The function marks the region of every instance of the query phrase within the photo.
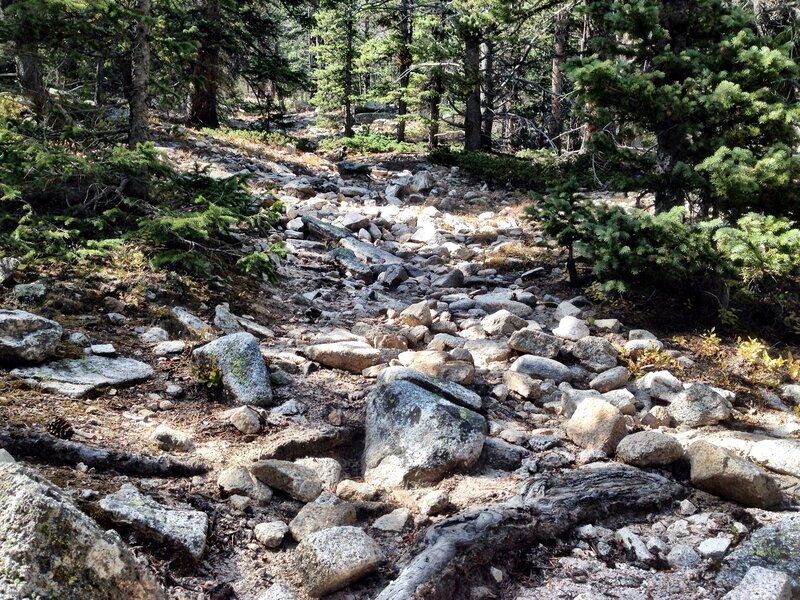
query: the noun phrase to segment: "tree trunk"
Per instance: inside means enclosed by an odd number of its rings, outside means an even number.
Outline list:
[[[469,597],[470,584],[488,565],[509,559],[508,553],[554,540],[582,523],[596,523],[608,515],[628,514],[647,511],[666,505],[685,493],[682,487],[659,475],[619,464],[601,468],[572,470],[561,475],[541,477],[527,481],[521,495],[505,502],[456,514],[433,526],[419,536],[410,551],[417,554],[403,561],[404,565],[397,578],[378,595],[376,600],[445,600]]]
[[[655,172],[658,178],[655,196],[655,213],[665,212],[684,203],[684,198],[679,186],[673,180],[673,172],[678,162],[684,140],[684,136],[676,132],[681,128],[677,123],[657,133],[656,138],[657,144]]]
[[[220,50],[218,37],[216,31],[220,24],[221,15],[219,0],[206,0],[204,5],[202,26],[204,30],[200,45],[197,52],[193,74],[193,85],[189,123],[200,127],[219,128],[218,106],[218,94],[220,70]]]
[[[444,85],[442,73],[438,69],[432,74],[430,83],[431,89],[428,104],[430,116],[430,123],[428,133],[428,142],[429,148],[433,149],[438,146],[438,141],[440,114],[441,99],[444,92]]]
[[[496,95],[494,71],[494,43],[490,40],[485,41],[483,100],[483,110],[481,146],[483,150],[489,152],[492,148],[492,135],[495,113],[495,99]]]
[[[588,117],[582,129],[581,144],[581,153],[588,151],[588,144],[597,128],[592,119],[594,108],[591,103],[587,103],[584,107],[584,112]],[[584,14],[583,29],[580,44],[580,57],[586,57],[591,53],[590,42],[593,32],[591,19],[589,18],[588,14]],[[588,6],[590,0],[583,0],[584,6]]]
[[[348,12],[346,19],[346,27],[345,31],[346,39],[346,47],[344,61],[344,109],[345,113],[344,124],[344,133],[345,137],[354,137],[354,123],[353,108],[352,104],[354,95],[354,72],[355,50],[355,37],[356,27],[355,18],[352,12]]]
[[[563,7],[555,13],[554,22],[554,54],[552,63],[551,84],[551,108],[549,136],[560,152],[562,144],[560,138],[564,116],[562,103],[563,83],[562,65],[565,59],[568,16],[565,6]]]
[[[148,140],[149,136],[148,116],[150,69],[150,43],[149,39],[150,29],[149,21],[151,8],[149,0],[137,0],[138,17],[133,38],[133,46],[131,54],[131,92],[129,102],[130,106],[129,135],[128,145],[131,149],[135,149],[137,145]]]
[[[400,73],[398,107],[398,123],[396,133],[397,142],[404,142],[406,138],[406,121],[405,116],[408,111],[407,93],[411,77],[412,55],[410,49],[413,33],[410,0],[401,0],[400,8],[399,41],[396,59]]]
[[[472,32],[464,34],[465,51],[464,64],[466,83],[469,89],[466,100],[464,127],[465,139],[465,151],[470,152],[479,151],[481,147],[481,140],[482,136],[481,125],[482,116],[481,111],[480,43],[480,37]]]

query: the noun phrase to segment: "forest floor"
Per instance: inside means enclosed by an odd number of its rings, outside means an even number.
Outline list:
[[[366,395],[375,380],[335,369],[308,370],[303,348],[321,335],[341,328],[350,331],[386,326],[388,310],[397,310],[422,298],[434,300],[442,295],[413,285],[380,291],[344,274],[326,259],[327,247],[317,241],[284,236],[287,217],[279,231],[292,251],[279,269],[279,284],[233,273],[209,283],[151,269],[135,246],[127,246],[102,266],[56,265],[19,272],[17,283],[44,281],[48,292],[41,302],[20,301],[9,287],[0,290],[0,304],[6,308],[23,308],[59,321],[68,334],[83,333],[92,344],[112,343],[119,355],[143,360],[156,368],[154,378],[130,388],[106,389],[92,398],[72,399],[39,391],[5,372],[0,375],[0,421],[43,429],[57,415],[71,422],[81,442],[133,452],[158,454],[148,437],[160,422],[191,435],[196,448],[191,453],[213,469],[208,475],[189,478],[136,478],[139,489],[168,505],[190,505],[209,514],[212,525],[205,557],[196,565],[181,570],[169,552],[130,533],[126,539],[155,569],[173,599],[219,597],[224,583],[242,600],[256,599],[273,581],[283,581],[302,593],[303,576],[294,568],[292,539],[276,550],[267,550],[253,538],[255,524],[277,520],[289,522],[304,505],[278,492],[269,504],[232,504],[220,491],[216,478],[223,468],[256,460],[278,440],[296,437],[324,426],[351,427],[358,433],[353,443],[321,454],[339,459],[347,478],[360,480]],[[538,233],[523,215],[530,198],[521,190],[491,190],[456,172],[428,163],[423,154],[348,155],[348,159],[370,165],[370,174],[346,176],[345,184],[370,189],[373,198],[339,196],[330,219],[360,209],[378,218],[384,206],[383,189],[397,176],[431,170],[437,192],[398,208],[412,216],[429,214],[448,240],[465,251],[425,263],[436,273],[445,273],[460,263],[473,262],[486,284],[475,289],[523,287],[549,308],[581,294],[564,282],[560,253],[535,246]],[[502,556],[474,580],[470,597],[527,600],[538,598],[720,598],[723,592],[715,580],[716,565],[704,562],[682,571],[659,565],[644,568],[627,559],[621,546],[598,560],[595,541],[575,534],[515,557],[513,570]],[[753,442],[751,436],[795,440],[800,436],[800,413],[766,407],[761,393],[764,383],[741,357],[735,335],[718,337],[703,321],[660,291],[633,301],[585,301],[594,318],[618,318],[627,329],[647,329],[690,362],[636,365],[641,372],[667,367],[683,381],[703,381],[738,393],[736,423],[702,434],[732,439],[732,448]],[[270,330],[259,342],[268,364],[289,374],[286,385],[274,386],[275,407],[293,399],[307,408],[299,415],[268,414],[262,434],[241,434],[228,422],[228,405],[199,381],[189,354],[203,342],[189,339],[182,353],[158,357],[139,337],[149,327],[163,327],[173,339],[186,338],[170,312],[180,305],[210,323],[218,303]],[[221,176],[248,171],[254,189],[289,197],[288,183],[304,176],[337,179],[335,153],[303,152],[292,148],[266,147],[246,139],[182,130],[178,137],[164,136],[156,142],[181,169],[204,167]],[[780,514],[741,507],[693,489],[689,496],[701,519],[676,507],[623,522],[613,516],[602,525],[612,530],[627,524],[642,536],[659,535],[695,546],[702,540],[732,531],[738,522],[752,529],[778,519]],[[448,490],[452,512],[513,497],[518,483],[514,473],[485,469],[477,472],[450,474],[434,489]],[[431,523],[419,515],[401,532],[370,531],[388,557],[381,571],[329,597],[339,600],[372,597],[396,575],[397,560],[414,536]],[[44,475],[87,506],[134,478],[87,468],[58,467],[31,461]],[[526,435],[563,435],[563,417],[499,398],[489,416]],[[434,488],[389,491],[380,498],[387,511],[402,505],[415,511],[420,497]],[[474,389],[489,398],[502,382],[503,368],[478,367]],[[778,476],[787,495],[800,497],[797,479]],[[60,357],[83,356],[82,344],[62,343]],[[579,450],[564,440],[563,451],[574,459]],[[686,484],[687,474],[677,468],[668,475]],[[110,323],[108,312],[124,313],[123,323]],[[172,384],[184,390],[174,398],[165,392]],[[523,274],[539,267],[544,270],[522,281]],[[678,431],[688,440],[697,432]]]

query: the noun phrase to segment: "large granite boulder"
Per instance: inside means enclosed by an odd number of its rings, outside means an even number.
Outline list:
[[[435,482],[451,471],[472,467],[480,458],[487,426],[485,418],[468,408],[454,404],[435,393],[407,381],[392,381],[375,387],[367,398],[366,435],[364,461],[366,469],[365,480],[376,485],[389,488],[417,483]]]
[[[13,364],[45,361],[53,355],[63,333],[62,327],[56,322],[22,310],[11,310],[1,309],[0,314],[0,363],[9,363]]]
[[[89,517],[76,507],[63,492],[30,469],[16,464],[1,464],[0,469],[0,600],[18,600],[22,598],[90,598],[94,600],[163,600],[166,595],[152,572],[135,558],[116,532],[103,530]]]

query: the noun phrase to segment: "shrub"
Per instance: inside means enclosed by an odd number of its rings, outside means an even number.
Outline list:
[[[394,137],[383,134],[367,132],[361,132],[350,138],[345,137],[339,138],[327,138],[320,143],[321,148],[329,150],[334,150],[343,146],[352,151],[366,153],[416,152],[420,152],[424,150],[424,145],[406,142],[398,142]]]

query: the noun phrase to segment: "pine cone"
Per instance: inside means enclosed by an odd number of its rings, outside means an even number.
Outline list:
[[[71,424],[65,419],[59,416],[53,419],[48,425],[47,429],[50,434],[61,439],[70,439],[74,434],[74,430]]]

